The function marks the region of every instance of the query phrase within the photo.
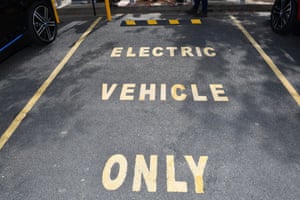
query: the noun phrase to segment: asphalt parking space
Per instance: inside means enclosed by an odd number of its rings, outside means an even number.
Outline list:
[[[300,45],[299,36],[300,36],[299,27],[299,23],[290,33],[286,35],[282,35],[274,34],[271,29],[267,29],[264,27],[268,27],[270,23],[270,13],[254,13],[250,15],[251,20],[247,19],[242,15],[239,18],[255,39],[276,64],[281,71],[298,91],[300,90],[300,82],[296,75],[299,74],[299,66],[298,68],[300,62],[298,46]]]
[[[155,14],[131,15],[115,15],[113,21],[108,23],[100,22],[84,41],[53,82],[26,117],[0,153],[0,195],[7,199],[202,199],[297,199],[300,169],[299,158],[300,154],[299,143],[299,107],[291,96],[262,58],[228,16],[219,16],[202,19],[200,25],[128,26],[121,26],[123,20],[175,19],[179,16]],[[54,45],[55,50],[62,48],[59,57],[63,58],[67,50],[94,20],[87,20],[77,29],[71,26],[62,31]],[[282,67],[281,60],[276,58],[276,50],[272,51],[275,62],[288,78],[296,89],[300,87],[296,79],[298,58],[293,52],[284,54],[294,58],[294,62]],[[277,40],[264,40],[252,26],[242,21],[267,52],[276,44]],[[13,118],[10,106],[2,106],[1,111],[1,130],[5,130],[8,123],[6,117]],[[14,112],[26,103],[26,98],[20,103],[13,92],[6,92],[16,105]],[[21,73],[25,67],[26,63],[10,60],[6,62],[17,65]],[[13,74],[10,67],[5,67],[3,77],[4,81]],[[58,63],[49,57],[44,63],[54,69]],[[40,83],[51,72],[50,68],[38,78]],[[22,76],[29,77],[37,77],[27,69]],[[1,91],[10,91],[1,80]],[[256,16],[252,22],[267,19]],[[29,89],[34,92],[39,85],[35,84]],[[30,61],[33,65],[33,70],[41,65]],[[287,68],[293,69],[294,74],[288,73]],[[8,84],[21,84],[12,80]],[[52,55],[52,51],[41,56]],[[183,14],[180,18],[189,18]],[[236,18],[243,19],[244,15]],[[19,82],[23,80],[17,76]]]
[[[10,123],[21,109],[25,106],[26,102],[32,97],[35,92],[59,63],[63,58],[70,48],[87,28],[91,22],[91,18],[81,18],[80,20],[74,21],[70,19],[64,19],[63,17],[62,22],[59,26],[58,36],[56,42],[46,47],[32,46],[26,46],[22,49],[1,63],[1,72],[0,76],[1,80],[1,86],[0,125],[0,132],[3,133]]]

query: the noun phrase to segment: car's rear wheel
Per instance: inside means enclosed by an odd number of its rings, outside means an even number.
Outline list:
[[[287,33],[294,25],[296,21],[296,1],[294,0],[275,0],[274,4],[271,11],[271,26],[274,32],[279,33]]]
[[[50,6],[48,2],[44,1],[37,1],[30,7],[28,15],[28,28],[30,36],[31,37],[33,42],[37,44],[48,44],[54,41],[56,37],[57,31],[57,26],[55,18],[52,7]]]

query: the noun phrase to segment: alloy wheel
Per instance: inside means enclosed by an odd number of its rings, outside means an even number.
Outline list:
[[[43,5],[39,5],[34,9],[33,16],[33,25],[34,31],[36,35],[42,42],[46,42],[47,43],[53,41],[56,35],[56,24],[54,16],[52,12],[47,6]]]
[[[289,30],[291,27],[294,21],[295,15],[295,4],[293,0],[276,0],[272,9],[271,14],[271,24],[272,28],[275,32],[282,33],[283,33]]]

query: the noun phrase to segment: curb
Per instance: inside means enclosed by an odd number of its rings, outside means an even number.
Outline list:
[[[220,12],[270,12],[273,4],[243,4],[225,3],[213,2],[209,4],[208,9],[209,12],[217,13]],[[168,13],[166,12],[173,13],[181,13],[191,8],[191,5],[178,5],[174,6],[162,5],[160,6],[142,6],[120,7],[112,7],[111,10],[112,14],[121,13],[150,13],[155,12]],[[86,4],[84,5],[71,5],[58,9],[58,13],[61,15],[93,15],[92,4]],[[103,3],[96,3],[96,10],[98,14],[106,15],[105,6]]]

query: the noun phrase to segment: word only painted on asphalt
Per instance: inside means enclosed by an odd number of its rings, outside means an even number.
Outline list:
[[[191,84],[186,86],[182,84],[176,84],[168,86],[165,83],[161,84],[150,83],[150,84],[143,83],[139,84],[133,83],[122,83],[124,84],[112,83],[114,84],[102,83],[102,93],[101,100],[106,101],[110,100],[113,94],[117,95],[120,101],[135,101],[133,100],[144,101],[148,100],[151,101],[166,101],[168,97],[175,101],[185,101],[188,99],[189,95],[193,101],[198,102],[207,102],[209,98],[208,99],[208,95],[200,94],[200,87],[196,84]],[[216,102],[228,102],[229,98],[226,96],[224,88],[222,84],[209,84],[208,88],[210,91],[211,99]]]
[[[134,166],[128,166],[128,162],[126,157],[121,154],[115,154],[110,157],[106,162],[103,169],[102,174],[102,183],[104,188],[109,191],[114,191],[119,189],[123,185],[126,180],[127,175],[133,174],[132,185],[132,191],[137,192],[141,191],[142,187],[142,183],[145,183],[146,188],[148,192],[157,192],[157,186],[158,178],[165,178],[167,192],[179,192],[184,193],[188,192],[188,185],[186,181],[182,181],[176,180],[175,159],[173,155],[166,155],[165,165],[166,169],[166,173],[165,176],[158,175],[158,155],[150,155],[150,159],[148,163],[146,161],[145,156],[140,154],[136,155]],[[196,162],[191,155],[185,155],[184,158],[187,165],[194,179],[194,189],[195,193],[200,194],[204,193],[204,183],[203,176],[206,165],[207,164],[208,156],[200,156]],[[129,171],[131,169],[134,171]]]
[[[172,57],[176,56],[187,57],[204,57],[202,56],[210,57],[214,57],[216,56],[216,52],[214,48],[210,47],[204,47],[202,48],[197,46],[195,47],[186,46],[182,47],[178,47],[172,46],[174,47],[141,47],[137,48],[129,47],[114,47],[111,52],[111,56],[112,58],[123,57],[131,58],[136,57],[158,57],[167,56]]]

